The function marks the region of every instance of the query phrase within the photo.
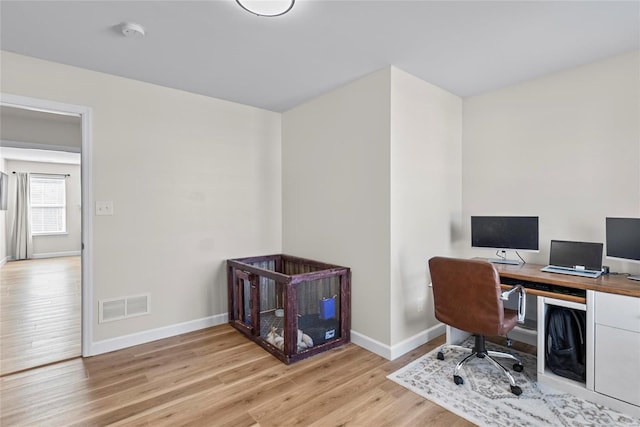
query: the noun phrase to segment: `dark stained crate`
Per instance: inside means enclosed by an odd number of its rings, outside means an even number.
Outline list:
[[[288,364],[350,342],[350,272],[349,268],[292,256],[279,254],[227,260],[229,323],[283,362]]]

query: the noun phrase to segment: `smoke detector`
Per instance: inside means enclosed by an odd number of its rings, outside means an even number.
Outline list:
[[[145,31],[144,27],[136,23],[130,22],[123,22],[120,27],[122,33],[125,37],[132,38],[143,38],[145,34]]]

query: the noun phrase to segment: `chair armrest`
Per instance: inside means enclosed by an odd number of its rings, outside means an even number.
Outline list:
[[[526,293],[525,288],[521,285],[517,285],[507,291],[502,292],[501,297],[502,300],[508,300],[513,293],[517,291],[518,293],[518,322],[523,324],[525,319],[526,303]]]

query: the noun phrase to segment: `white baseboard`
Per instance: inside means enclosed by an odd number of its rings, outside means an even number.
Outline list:
[[[11,257],[8,256],[4,257],[4,258],[0,260],[0,266],[5,265],[7,261],[11,260]]]
[[[93,356],[130,347],[202,329],[228,323],[228,313],[221,314],[146,331],[91,343],[88,356]],[[444,324],[439,324],[406,339],[392,347],[351,329],[351,342],[389,360],[393,360],[429,341],[445,333],[445,328]]]
[[[227,323],[228,321],[228,314],[225,313],[216,315],[150,330],[105,340],[94,342],[90,344],[89,356],[93,356],[130,347],[198,330]]]
[[[393,360],[429,341],[445,333],[445,324],[439,324],[404,340],[399,343],[392,346],[387,345],[360,333],[351,329],[351,342],[389,360]]]
[[[58,252],[42,253],[32,254],[31,259],[42,259],[49,258],[64,257],[77,256],[81,256],[82,252],[80,251],[67,251],[63,252]],[[13,261],[16,259],[12,256],[7,256],[4,260],[0,261],[0,266],[8,261]]]
[[[391,347],[365,335],[361,334],[356,331],[352,329],[350,332],[351,342],[372,352],[380,356],[390,360],[391,358]]]
[[[411,337],[410,337],[391,347],[391,361],[422,345],[433,339],[446,333],[445,325],[440,323],[436,325]]]
[[[81,255],[81,251],[67,251],[65,252],[60,252],[40,253],[36,254],[34,253],[31,258],[32,259],[38,259],[49,258],[62,257],[79,256]]]

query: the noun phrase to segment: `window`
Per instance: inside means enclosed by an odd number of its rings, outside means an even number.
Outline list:
[[[65,176],[57,176],[30,175],[30,182],[31,224],[31,231],[33,235],[38,234],[45,234],[66,233],[66,207]]]

